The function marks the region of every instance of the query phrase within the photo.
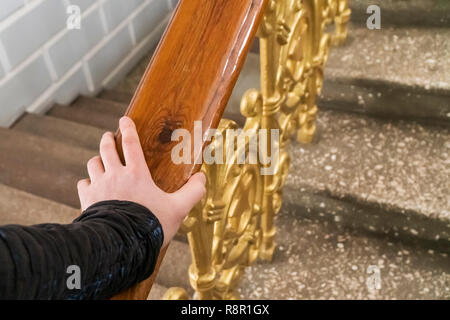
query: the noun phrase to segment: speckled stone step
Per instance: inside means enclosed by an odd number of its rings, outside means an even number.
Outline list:
[[[27,113],[11,128],[31,134],[63,143],[70,146],[75,146],[92,150],[98,150],[100,139],[105,130],[75,122],[48,116]]]
[[[13,130],[0,129],[0,158],[0,183],[76,208],[80,207],[76,187],[77,180],[87,177],[86,163],[93,156],[98,152],[56,142],[48,139]]]
[[[370,31],[366,29],[350,26],[348,43],[340,47],[332,48],[325,70],[325,80],[323,90],[318,102],[319,108],[340,110],[366,114],[389,119],[408,119],[430,124],[450,125],[450,74],[446,71],[450,69],[450,29],[439,32],[428,29],[386,29],[379,31]],[[249,54],[226,111],[226,117],[234,119],[241,116],[238,122],[242,123],[244,119],[240,114],[239,107],[242,97],[246,90],[252,88],[259,88],[260,74],[259,55]]]
[[[319,106],[354,112],[365,113],[389,118],[416,119],[424,122],[450,124],[450,74],[450,29],[410,28],[384,28],[380,30],[369,30],[363,27],[358,28],[351,25],[349,29],[349,37],[347,43],[341,47],[333,48],[325,69],[325,82]]]
[[[389,236],[371,235],[351,229],[341,228],[333,222],[326,222],[305,218],[299,218],[297,207],[284,206],[278,215],[276,221],[277,231],[276,240],[278,244],[271,263],[259,262],[247,269],[239,287],[240,297],[248,299],[450,299],[450,270],[448,254],[423,245],[421,241],[407,243],[393,240]],[[377,277],[381,288],[376,289],[374,285]],[[374,273],[374,269],[379,271],[379,278]]]
[[[378,5],[381,10],[381,22],[382,26],[394,25],[399,27],[418,26],[435,27],[450,28],[450,2],[447,0],[351,0],[350,5],[352,12],[352,20],[353,22],[365,25],[369,16],[366,9],[371,5]]]
[[[410,121],[389,120],[330,110],[321,110],[318,115],[316,136],[312,144],[306,145],[294,142],[291,149],[291,167],[284,193],[286,202],[298,206],[300,215],[311,217],[317,216],[370,231],[389,233],[395,236],[415,237],[438,242],[445,246],[450,245],[450,162],[450,127],[428,126]],[[230,104],[225,114],[228,119],[230,114],[236,116],[239,111],[237,105]]]
[[[12,224],[31,225],[45,223],[55,223],[64,224],[71,223],[74,219],[80,215],[80,210],[25,192],[2,184],[0,184],[0,225]]]
[[[293,144],[291,150],[291,167],[286,186],[285,202],[298,205],[300,215],[311,216],[320,216],[347,225],[358,226],[370,231],[382,232],[404,237],[418,237],[450,247],[450,128],[428,127],[413,122],[401,121],[387,121],[354,114],[349,114],[332,111],[323,111],[319,113],[317,134],[313,143],[309,145]]]
[[[412,121],[398,121],[324,109],[323,100],[319,107],[318,128],[316,138],[311,145],[303,146],[297,142],[293,144],[291,151],[293,161],[285,191],[285,202],[299,206],[299,215],[311,217],[317,216],[370,231],[389,233],[395,236],[410,237],[419,237],[431,241],[438,241],[443,246],[448,245],[450,240],[450,151],[450,131],[448,127],[422,125]],[[226,110],[224,116],[231,119],[240,118],[238,123],[242,124],[245,119],[240,115],[239,106],[242,95],[249,88],[258,87],[259,75],[259,63],[257,55],[252,55],[248,58]],[[349,91],[342,91],[341,95],[349,94]],[[330,85],[331,79],[324,85]]]

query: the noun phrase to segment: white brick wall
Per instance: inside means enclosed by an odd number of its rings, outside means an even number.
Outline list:
[[[111,88],[146,54],[158,43],[177,1],[173,0],[0,0],[0,126],[9,127],[24,111],[42,113],[55,103],[68,104],[80,94],[95,95],[103,88]],[[81,30],[70,30],[65,26],[69,16],[66,11],[68,5],[78,5],[81,10]]]

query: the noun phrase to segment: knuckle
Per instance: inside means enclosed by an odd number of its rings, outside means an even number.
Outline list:
[[[95,156],[88,160],[87,165],[90,166],[94,165],[94,164],[100,160],[100,157],[99,156]]]
[[[137,139],[132,135],[131,135],[128,134],[123,136],[123,140],[122,142],[126,145],[130,147],[130,146],[135,147],[133,146],[137,145]]]
[[[79,180],[77,183],[77,188],[79,189],[83,189],[87,184],[87,179],[81,179],[83,180]]]
[[[113,136],[111,132],[107,132],[103,134],[101,141],[102,144],[111,144],[113,141]]]
[[[103,139],[105,140],[102,140],[101,144],[101,148],[104,150],[108,150],[112,149],[113,145],[112,141],[108,139]]]

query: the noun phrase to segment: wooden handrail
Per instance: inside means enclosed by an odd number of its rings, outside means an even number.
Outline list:
[[[201,166],[193,161],[189,164],[175,165],[171,160],[171,150],[178,142],[171,142],[171,134],[175,129],[184,128],[193,135],[195,121],[202,121],[203,134],[208,129],[217,127],[238,77],[264,11],[266,0],[181,0],[169,25],[149,65],[125,114],[135,121],[148,166],[157,185],[167,192],[173,192],[180,188]],[[160,254],[157,267],[150,278],[114,297],[114,299],[146,299],[153,283],[166,250],[165,247]],[[120,131],[116,137],[118,151],[122,153]],[[203,138],[202,149],[207,145]]]

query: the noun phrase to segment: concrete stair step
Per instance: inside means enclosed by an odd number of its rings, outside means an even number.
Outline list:
[[[450,124],[450,79],[448,72],[450,65],[450,29],[414,28],[385,28],[373,31],[364,27],[360,28],[350,25],[347,44],[332,50],[325,69],[325,82],[319,106],[354,112],[365,113],[389,118],[416,119],[424,122]]]
[[[295,142],[291,149],[292,163],[285,191],[285,201],[298,207],[300,214],[310,217],[317,216],[367,230],[411,237],[417,237],[447,245],[450,240],[450,197],[448,193],[450,186],[450,165],[449,161],[450,147],[450,131],[448,127],[421,125],[416,122],[377,118],[355,113],[345,113],[324,109],[322,101],[318,118],[318,128],[315,140],[311,145],[304,146]],[[235,120],[242,125],[246,119],[240,113],[239,107],[242,96],[248,88],[258,88],[259,76],[259,56],[250,54],[223,117]],[[333,79],[331,75],[331,80],[324,85],[329,86]]]
[[[300,215],[308,217],[318,217],[374,232],[388,233],[400,237],[417,237],[438,243],[444,247],[450,244],[450,166],[450,128],[426,126],[414,122],[376,119],[361,115],[330,110],[319,111],[317,126],[317,133],[312,145],[303,145],[294,141],[291,148],[291,169],[284,191],[286,203],[297,206]],[[237,116],[237,106],[225,111],[225,117]]]
[[[85,109],[93,110],[100,113],[114,115],[120,117],[126,112],[127,105],[119,102],[113,101],[97,98],[92,97],[80,96],[70,107]]]
[[[351,26],[347,45],[332,49],[325,71],[325,80],[323,90],[318,100],[319,109],[332,109],[372,115],[378,117],[392,119],[406,119],[434,125],[450,126],[450,78],[446,70],[450,70],[450,29],[440,32],[428,29],[386,29],[375,32],[362,28],[355,28]],[[251,88],[259,88],[260,75],[259,54],[250,54],[236,85],[226,111],[229,118],[240,117],[239,123],[243,123],[244,119],[239,112],[240,101],[245,91]],[[414,41],[417,45],[412,46],[409,41]]]
[[[47,114],[49,116],[74,122],[95,127],[104,130],[113,131],[113,132],[117,129],[118,125],[119,116],[112,114],[99,112],[92,109],[86,108],[79,108],[68,106],[55,105]]]
[[[305,218],[298,218],[298,208],[284,206],[277,216],[276,223],[278,229],[276,239],[278,246],[274,253],[273,261],[269,263],[259,262],[247,269],[239,290],[242,298],[251,299],[450,299],[450,274],[448,253],[438,251],[425,246],[419,242],[406,243],[394,240],[387,236],[371,235],[340,227],[333,222],[326,222]],[[367,268],[379,268],[381,289],[370,290],[366,282],[375,278],[374,272]]]
[[[128,105],[133,97],[133,93],[125,92],[114,90],[104,90],[99,94],[99,98],[106,100],[112,101]]]
[[[291,150],[291,167],[286,186],[291,191],[286,191],[286,201],[300,206],[302,214],[322,215],[339,222],[360,226],[371,231],[387,232],[395,235],[412,236],[438,242],[445,246],[450,245],[450,174],[450,128],[428,127],[413,122],[380,120],[363,116],[332,111],[323,111],[319,114],[317,137],[311,145],[293,144]]]
[[[28,113],[23,116],[19,121],[15,123],[12,129],[49,139],[69,145],[92,150],[98,150],[99,142],[105,130],[90,126],[58,118]]]
[[[411,26],[415,27],[419,26],[424,27],[439,27],[446,28],[450,27],[450,3],[446,0],[353,0],[349,2],[352,10],[352,21],[359,24],[366,25],[369,14],[367,14],[367,8],[371,5],[378,5],[381,10],[381,21],[382,27],[390,25],[402,27],[406,27]]]
[[[86,162],[97,153],[89,150],[57,142],[44,138],[13,130],[0,129],[0,171],[0,183],[76,208],[80,207],[76,187],[76,182],[81,179],[87,177]]]
[[[80,210],[25,192],[2,184],[0,184],[0,225],[12,224],[31,225],[45,223],[55,223],[64,224],[71,223],[74,219],[80,215]]]

